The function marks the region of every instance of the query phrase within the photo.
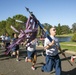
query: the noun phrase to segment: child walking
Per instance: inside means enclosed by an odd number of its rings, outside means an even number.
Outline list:
[[[17,45],[12,48],[13,54],[12,52],[11,56],[15,55],[16,57],[16,61],[19,61],[19,45]],[[13,35],[12,43],[16,42],[16,41],[18,38],[16,33],[11,34]]]

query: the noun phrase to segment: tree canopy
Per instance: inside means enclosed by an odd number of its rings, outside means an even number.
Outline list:
[[[1,35],[7,32],[10,36],[11,34],[15,31],[10,28],[11,25],[15,27],[17,30],[24,29],[25,29],[26,21],[27,21],[27,17],[23,15],[19,14],[16,15],[12,17],[13,18],[9,17],[5,20],[1,21],[0,22],[0,31],[1,29],[0,35]],[[75,34],[76,30],[76,23],[72,24],[72,29],[70,29],[69,25],[61,25],[59,22],[59,24],[55,26],[57,31],[57,35],[67,34],[70,33],[74,32]],[[49,29],[53,26],[47,23],[44,23],[43,25],[46,30],[47,28],[48,33],[49,31]],[[40,27],[39,29],[38,27],[38,36],[42,34],[41,31]],[[15,20],[19,20],[23,22],[23,23],[18,22]]]
[[[0,31],[1,29],[0,35],[1,35],[7,32],[10,36],[14,31],[10,28],[11,24],[13,26],[18,30],[20,30],[22,27],[24,30],[24,26],[27,20],[27,17],[19,14],[14,16],[12,17],[14,18],[9,17],[5,20],[7,21],[1,21],[0,24]],[[23,23],[16,22],[16,20],[19,20],[25,23],[21,24]]]

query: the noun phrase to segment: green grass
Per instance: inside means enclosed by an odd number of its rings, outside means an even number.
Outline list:
[[[68,51],[72,51],[76,52],[76,45],[75,47],[76,43],[76,42],[60,42],[61,48],[62,49],[68,49]],[[39,41],[41,46],[42,46],[42,42],[40,41]]]
[[[60,42],[61,48],[63,49],[67,49],[71,51],[75,51],[76,53],[76,42]]]
[[[76,46],[71,46],[61,45],[61,48],[64,49],[68,49],[70,51],[75,51],[76,53]]]
[[[60,42],[60,44],[69,44],[76,45],[76,42],[69,41],[71,42]]]

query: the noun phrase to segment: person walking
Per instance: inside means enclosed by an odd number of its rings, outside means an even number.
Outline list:
[[[15,55],[16,57],[16,61],[19,61],[19,45],[15,45],[12,49],[13,53],[12,52],[11,56]],[[13,43],[15,43],[16,42],[18,38],[16,33],[11,34],[13,35],[12,42]]]
[[[35,66],[37,60],[36,47],[37,39],[36,38],[32,40],[30,45],[28,45],[29,43],[26,44],[27,48],[27,57],[25,58],[25,62],[32,62],[32,66],[31,69],[34,70],[36,69]],[[33,33],[29,33],[30,37],[32,34]]]
[[[5,35],[5,41],[4,39],[5,45],[5,50],[6,48],[5,53],[6,54],[8,50],[7,46],[8,47],[10,44],[11,38],[10,37],[7,32]],[[10,56],[10,51],[9,54]]]
[[[53,27],[51,28],[50,29],[50,36],[52,39],[52,41],[49,41],[48,38],[45,38],[44,44],[44,48],[46,51],[46,57],[45,61],[46,63],[42,66],[41,71],[44,72],[50,72],[54,69],[52,68],[55,68],[56,75],[61,75],[61,63],[60,58],[58,54],[58,50],[62,51],[61,50],[61,49],[57,38],[55,37],[56,33],[56,29]],[[63,55],[65,54],[63,53],[62,53]]]
[[[5,46],[5,35],[3,33],[1,36],[2,44],[1,42],[1,47],[4,48]]]

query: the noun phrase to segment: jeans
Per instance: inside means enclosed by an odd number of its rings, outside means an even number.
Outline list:
[[[46,64],[42,66],[42,70],[45,72],[50,72],[54,69],[52,68],[55,68],[56,75],[61,75],[61,63],[60,59],[58,55],[54,56],[46,55],[46,60],[45,58]]]

